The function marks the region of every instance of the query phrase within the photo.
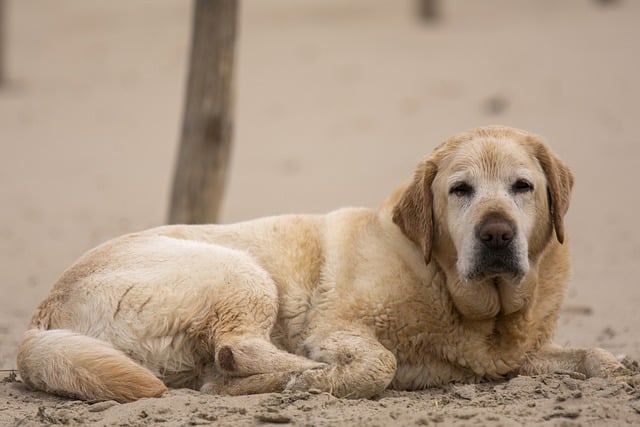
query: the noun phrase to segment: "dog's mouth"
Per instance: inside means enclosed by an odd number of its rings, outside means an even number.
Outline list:
[[[469,280],[474,281],[491,280],[496,286],[503,282],[515,284],[519,284],[526,273],[514,255],[510,253],[504,254],[500,254],[492,253],[488,254],[484,253],[478,260],[469,276]]]

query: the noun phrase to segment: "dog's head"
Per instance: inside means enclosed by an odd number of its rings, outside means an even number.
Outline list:
[[[450,138],[419,164],[413,180],[404,191],[393,211],[393,219],[407,237],[420,246],[427,264],[434,258],[443,268],[455,271],[462,284],[489,280],[516,285],[528,274],[531,263],[536,261],[553,237],[562,244],[565,237],[563,219],[568,207],[573,178],[568,168],[534,135],[512,128],[492,126],[477,129]]]

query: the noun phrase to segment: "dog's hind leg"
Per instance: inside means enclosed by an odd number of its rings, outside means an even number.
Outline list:
[[[208,343],[209,351],[213,352],[216,367],[227,376],[239,377],[283,371],[297,372],[322,366],[323,364],[288,352],[279,348],[271,341],[270,337],[278,317],[278,300],[277,287],[269,275],[259,265],[251,263],[238,264],[236,269],[227,273],[234,286],[226,286],[214,285],[211,292],[216,294],[216,300],[212,305],[207,316],[202,323],[193,327]]]
[[[309,369],[319,368],[325,366],[324,364],[310,359],[287,352],[278,348],[266,338],[251,334],[244,334],[240,335],[233,335],[217,341],[218,345],[215,358],[216,366],[228,376],[244,377],[252,375],[285,371],[298,372]]]
[[[303,391],[314,389],[330,393],[338,397],[359,398],[367,398],[377,395],[387,388],[395,376],[396,362],[394,355],[385,348],[373,337],[362,331],[339,331],[312,335],[305,342],[304,349],[310,359],[283,352],[269,354],[270,365],[263,362],[256,366],[269,366],[268,370],[243,377],[231,376],[233,371],[225,370],[224,358],[230,357],[224,347],[218,351],[218,364],[222,365],[224,374],[219,371],[213,372],[201,389],[203,392],[237,395],[273,392],[281,392],[286,390]],[[258,363],[260,357],[254,351],[266,348],[253,342],[248,346],[247,363]]]
[[[280,392],[284,391],[288,383],[296,373],[291,371],[275,372],[251,375],[246,377],[232,377],[226,376],[218,371],[213,371],[205,379],[200,391],[208,394],[241,395]]]
[[[326,364],[287,352],[279,349],[265,338],[248,334],[228,337],[220,342],[216,352],[215,365],[207,368],[202,380],[200,390],[206,393],[215,394],[242,395],[283,391],[293,375],[306,371],[323,368]]]

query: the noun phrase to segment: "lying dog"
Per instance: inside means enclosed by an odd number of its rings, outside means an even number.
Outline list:
[[[388,388],[411,390],[452,382],[472,382],[517,374],[576,371],[588,376],[609,375],[624,369],[611,354],[601,349],[563,349],[551,343],[569,274],[569,258],[563,219],[568,207],[573,178],[569,170],[535,135],[505,127],[485,127],[452,137],[419,164],[412,180],[392,194],[378,210],[346,208],[323,215],[284,215],[230,225],[181,225],[161,227],[113,239],[85,254],[57,281],[49,297],[38,307],[18,352],[18,368],[24,382],[36,389],[83,399],[112,399],[123,402],[163,394],[167,387],[191,387],[212,393],[240,394],[318,389],[343,397],[371,397]]]

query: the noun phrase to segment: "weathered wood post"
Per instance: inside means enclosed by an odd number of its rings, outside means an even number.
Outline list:
[[[169,223],[216,223],[223,195],[231,149],[233,108],[233,84],[234,50],[238,10],[238,0],[196,0],[193,18],[193,28],[187,89],[182,132],[172,191],[169,219]]]

